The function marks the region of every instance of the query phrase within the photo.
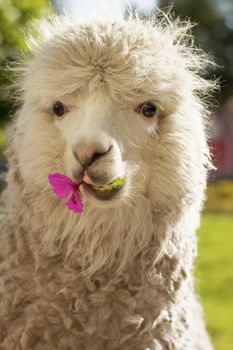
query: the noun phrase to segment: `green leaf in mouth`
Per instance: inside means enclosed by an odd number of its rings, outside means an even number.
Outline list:
[[[125,178],[121,178],[119,177],[117,178],[112,182],[108,184],[103,185],[98,187],[98,189],[105,190],[110,190],[117,187],[122,186],[126,181],[126,179]]]

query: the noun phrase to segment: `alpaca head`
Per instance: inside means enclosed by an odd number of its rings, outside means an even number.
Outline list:
[[[33,55],[27,62],[22,81],[22,97],[24,102],[17,121],[18,157],[23,178],[36,186],[47,188],[47,178],[50,173],[60,171],[78,183],[89,181],[89,185],[82,184],[80,188],[84,199],[92,205],[100,207],[114,206],[121,202],[132,202],[144,197],[161,207],[177,202],[190,201],[199,195],[205,182],[205,166],[208,162],[208,150],[206,144],[203,122],[206,113],[198,95],[211,85],[197,75],[204,65],[205,59],[197,50],[187,47],[188,37],[183,27],[178,24],[166,26],[158,21],[146,23],[138,19],[132,19],[109,23],[101,21],[83,24],[68,23],[60,18],[51,26],[48,38],[42,35],[42,40],[33,51]],[[99,186],[110,182],[119,177],[126,178],[126,183],[118,190],[102,192],[94,189],[90,183]]]

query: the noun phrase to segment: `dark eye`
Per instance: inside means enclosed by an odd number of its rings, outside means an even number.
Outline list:
[[[62,102],[58,101],[57,101],[53,104],[52,109],[53,111],[56,116],[60,117],[64,115],[67,111],[67,109]]]
[[[155,116],[157,112],[157,108],[154,104],[150,102],[147,102],[145,103],[141,106],[140,111],[145,117],[150,118],[154,117]]]

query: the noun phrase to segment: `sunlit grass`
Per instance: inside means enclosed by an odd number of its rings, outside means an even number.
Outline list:
[[[199,257],[197,263],[197,279],[198,289],[203,301],[207,326],[216,350],[231,350],[233,342],[232,322],[233,318],[233,217],[219,214],[206,214],[203,216],[201,228],[199,231]]]
[[[6,142],[6,137],[5,132],[1,127],[0,130],[0,152],[2,151]]]
[[[233,181],[231,180],[222,179],[211,184],[208,187],[207,195],[206,210],[210,211],[214,211],[218,212],[219,211],[233,213]]]

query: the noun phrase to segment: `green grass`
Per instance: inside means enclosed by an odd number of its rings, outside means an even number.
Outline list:
[[[233,258],[233,216],[221,214],[204,214],[201,227],[199,231],[199,255],[197,263],[197,283],[199,292],[204,306],[205,316],[207,326],[216,350],[232,350],[233,346]]]
[[[0,130],[0,151],[1,151],[6,142],[6,136],[4,131],[1,127]]]

